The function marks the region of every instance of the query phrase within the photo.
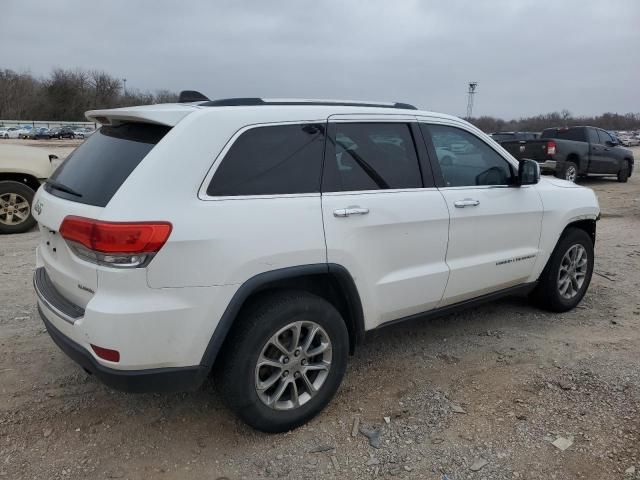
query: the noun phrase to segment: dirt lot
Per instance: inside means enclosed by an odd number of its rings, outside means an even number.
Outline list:
[[[266,435],[251,430],[228,413],[211,384],[196,393],[167,395],[129,395],[110,390],[88,376],[54,346],[37,315],[31,284],[37,233],[0,237],[0,476],[13,479],[148,478],[172,479],[339,478],[469,479],[589,479],[640,478],[640,290],[640,174],[626,184],[599,179],[582,182],[597,191],[604,215],[598,226],[595,274],[589,292],[578,309],[563,315],[549,314],[530,307],[524,299],[512,298],[437,320],[393,326],[370,334],[351,362],[342,388],[327,410],[306,426],[284,435]],[[380,428],[380,448],[373,448],[362,433],[352,434],[354,420],[366,429]],[[563,452],[552,444],[560,436],[574,442]]]

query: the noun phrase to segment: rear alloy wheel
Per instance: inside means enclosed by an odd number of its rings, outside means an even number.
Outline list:
[[[630,165],[628,161],[623,161],[624,164],[621,170],[618,172],[617,177],[617,181],[621,183],[625,183],[628,181],[630,169]]]
[[[246,423],[259,430],[267,432],[283,432],[298,427],[315,416],[327,405],[339,387],[346,368],[349,349],[348,332],[344,321],[338,311],[326,300],[306,292],[288,291],[262,296],[243,310],[227,339],[215,372],[217,384],[227,405]]]
[[[561,172],[560,178],[571,182],[575,182],[578,176],[578,169],[576,164],[572,162],[566,162]]]
[[[35,193],[31,188],[22,183],[14,181],[0,181],[0,233],[4,234],[19,233],[25,232],[35,225],[35,220],[31,214],[31,207]]]

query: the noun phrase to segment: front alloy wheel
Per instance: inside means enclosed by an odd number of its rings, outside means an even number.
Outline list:
[[[564,298],[569,300],[576,296],[582,287],[586,277],[588,264],[587,257],[587,253],[584,247],[579,244],[575,244],[566,252],[561,261],[558,273],[558,288],[560,295]]]

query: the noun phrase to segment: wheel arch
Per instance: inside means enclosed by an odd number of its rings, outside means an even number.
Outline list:
[[[0,172],[0,182],[5,181],[14,181],[25,184],[33,190],[37,191],[41,184],[35,176],[28,174],[12,172]]]
[[[279,269],[262,273],[255,276],[244,282],[238,289],[232,298],[220,319],[202,357],[200,364],[208,368],[212,368],[221,349],[239,314],[247,303],[257,296],[271,291],[292,290],[305,291],[319,296],[330,302],[341,314],[346,324],[349,334],[350,354],[354,352],[357,344],[361,342],[364,336],[364,318],[361,301],[353,278],[343,266],[336,264],[311,264]]]
[[[591,238],[594,245],[596,240],[596,219],[583,219],[570,222],[565,227],[558,238],[558,242],[569,228],[575,228],[580,229],[586,232]]]
[[[582,166],[581,163],[581,158],[579,154],[575,152],[571,152],[566,156],[566,160],[564,161],[575,163],[578,169],[578,171],[580,171]]]

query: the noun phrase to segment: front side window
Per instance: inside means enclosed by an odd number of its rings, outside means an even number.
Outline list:
[[[409,125],[402,123],[334,123],[331,128],[331,133],[328,138],[322,190],[328,192],[417,188],[422,187],[422,182],[414,140]]]
[[[598,134],[600,138],[600,144],[606,145],[607,142],[613,142],[613,139],[610,134],[603,130],[598,130]]]
[[[514,169],[508,162],[482,140],[471,133],[455,127],[440,125],[426,125],[422,124],[421,127],[427,137],[431,137],[436,156],[446,187],[493,185],[511,185],[514,180]]]
[[[208,196],[227,196],[295,194],[319,192],[325,133],[325,126],[318,124],[298,124],[257,127],[246,131],[235,141],[217,169],[207,190]]]

